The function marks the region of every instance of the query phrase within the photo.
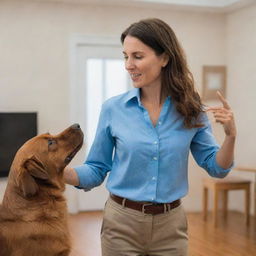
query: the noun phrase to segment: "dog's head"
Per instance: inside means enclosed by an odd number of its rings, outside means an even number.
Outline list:
[[[64,189],[63,170],[66,166],[73,158],[82,146],[83,142],[83,133],[78,124],[74,124],[59,134],[55,136],[50,135],[49,133],[40,135],[33,138],[26,142],[17,152],[11,167],[11,172],[9,178],[14,181],[15,185],[22,193],[26,197],[35,195],[40,190],[48,190],[52,188],[57,189]]]

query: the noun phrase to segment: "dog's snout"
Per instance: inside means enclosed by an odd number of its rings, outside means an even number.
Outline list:
[[[70,127],[73,129],[80,129],[80,125],[76,123],[77,124],[74,124]]]

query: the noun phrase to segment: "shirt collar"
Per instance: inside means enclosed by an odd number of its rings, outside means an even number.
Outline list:
[[[137,100],[139,104],[140,105],[141,105],[140,96],[140,89],[138,88],[134,88],[130,90],[127,94],[124,100],[125,102],[126,103],[130,101],[135,98],[137,98]]]
[[[134,88],[132,89],[127,93],[125,98],[124,101],[126,103],[130,101],[134,98],[138,98],[137,99],[139,106],[142,106],[140,98],[140,89],[138,88]],[[165,100],[165,101],[164,105],[169,104],[171,100],[171,98],[172,97],[168,96],[167,97]]]

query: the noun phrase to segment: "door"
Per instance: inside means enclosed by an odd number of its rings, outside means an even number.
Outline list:
[[[77,85],[76,89],[77,89],[76,95],[79,108],[77,106],[77,116],[85,135],[85,146],[80,153],[80,162],[83,154],[83,160],[79,164],[85,161],[87,155],[92,144],[95,134],[102,103],[109,98],[127,91],[131,87],[127,73],[124,67],[124,63],[122,53],[122,49],[121,45],[107,45],[109,44],[92,45],[85,44],[79,46],[77,50],[77,76],[76,81]],[[105,187],[106,179],[102,185],[87,192],[79,189],[78,196],[78,211],[99,210],[103,209],[106,200],[109,194]]]

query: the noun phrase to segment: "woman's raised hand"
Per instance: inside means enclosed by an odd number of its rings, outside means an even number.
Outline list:
[[[208,107],[206,111],[212,112],[214,116],[216,122],[220,123],[222,124],[226,135],[229,136],[235,137],[236,135],[236,127],[232,110],[227,101],[221,94],[218,90],[217,92],[217,95],[223,106],[215,107]]]

